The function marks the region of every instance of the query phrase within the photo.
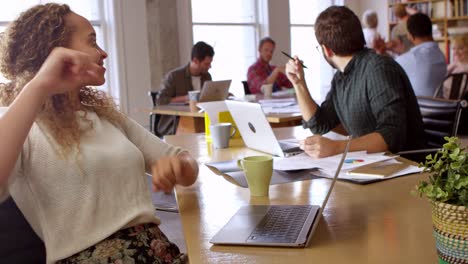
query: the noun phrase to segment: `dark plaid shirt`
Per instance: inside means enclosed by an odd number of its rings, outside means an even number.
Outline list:
[[[309,128],[314,133],[323,134],[334,128],[341,123],[348,133],[354,137],[359,137],[374,132],[380,133],[388,146],[390,151],[395,152],[402,150],[419,149],[424,147],[425,141],[422,119],[416,98],[408,78],[403,69],[391,58],[378,55],[367,48],[354,55],[343,72],[338,71],[333,78],[331,88],[325,100],[312,118],[303,124],[305,128]]]

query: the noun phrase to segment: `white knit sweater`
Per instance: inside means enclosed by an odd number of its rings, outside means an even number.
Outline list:
[[[57,145],[45,128],[35,122],[24,144],[22,152],[9,179],[8,188],[0,188],[0,202],[10,194],[34,230],[45,243],[47,254],[47,263],[52,263],[77,253],[97,243],[120,229],[138,224],[151,222],[159,224],[159,219],[155,217],[145,171],[149,171],[151,164],[160,157],[178,154],[182,149],[165,144],[131,119],[125,119],[122,130],[91,112],[86,112],[86,118],[92,121],[94,128],[83,135],[80,141],[80,153],[71,155],[67,158],[62,158],[56,151]],[[81,127],[89,124],[80,118]],[[0,108],[0,116],[5,112],[7,108]],[[78,116],[83,117],[85,112],[77,112]]]

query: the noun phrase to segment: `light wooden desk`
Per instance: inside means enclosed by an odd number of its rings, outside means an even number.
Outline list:
[[[190,133],[200,133],[205,131],[204,122],[204,113],[191,111],[189,105],[162,105],[149,109],[143,109],[141,110],[147,113],[152,113],[164,115],[168,115],[179,116],[179,124],[177,130],[177,134]],[[266,115],[267,119],[272,127],[296,126],[301,124],[302,117],[301,113],[271,113]]]
[[[195,135],[178,135],[165,137],[168,143],[179,145],[189,150],[200,164],[199,180],[192,187],[177,187],[176,191],[190,263],[305,263],[392,263],[438,263],[432,229],[430,206],[427,200],[412,196],[410,192],[425,175],[414,175],[368,185],[358,185],[345,182],[337,182],[318,227],[308,248],[299,248],[248,247],[234,246],[215,246],[208,242],[214,235],[242,205],[253,204],[321,204],[331,182],[328,178],[270,186],[270,197],[251,198],[247,189],[237,187],[211,172],[203,163],[213,160],[228,160],[259,153],[245,148],[238,142],[234,142],[229,149],[213,150],[205,141],[203,134]],[[288,138],[294,135],[302,137],[309,133],[301,128],[281,128],[276,130],[279,138]]]

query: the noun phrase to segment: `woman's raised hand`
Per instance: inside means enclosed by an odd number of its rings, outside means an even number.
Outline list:
[[[82,52],[61,47],[58,47],[53,49],[31,82],[35,82],[49,95],[64,93],[89,85],[102,85],[105,81],[104,76],[105,70],[102,66],[95,62],[93,62],[90,56]]]

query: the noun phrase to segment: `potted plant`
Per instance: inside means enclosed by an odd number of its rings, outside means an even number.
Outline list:
[[[424,168],[423,172],[429,173],[429,177],[428,181],[422,181],[416,187],[420,196],[425,196],[430,200],[432,207],[433,233],[436,241],[436,245],[439,258],[439,263],[468,263],[468,154],[465,148],[460,147],[457,137],[445,137],[446,142],[443,146],[435,155],[428,155],[425,161],[419,165]]]

